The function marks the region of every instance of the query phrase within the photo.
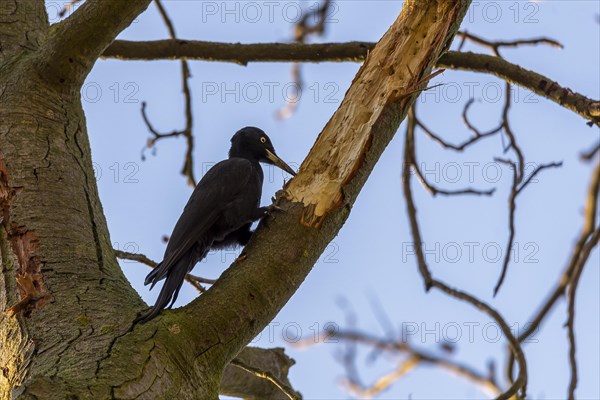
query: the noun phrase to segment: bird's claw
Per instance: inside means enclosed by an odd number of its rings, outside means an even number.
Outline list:
[[[274,219],[275,219],[274,212],[277,211],[286,211],[274,204],[272,204],[264,208],[265,216],[265,217],[269,216]],[[266,227],[268,227],[268,225],[267,218],[266,218],[262,220]]]

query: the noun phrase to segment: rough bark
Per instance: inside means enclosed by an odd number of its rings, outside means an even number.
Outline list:
[[[145,306],[124,277],[114,257],[93,174],[91,153],[78,89],[104,47],[146,7],[150,0],[136,1],[107,0],[87,1],[66,21],[48,28],[42,1],[14,2],[13,23],[0,29],[2,44],[0,56],[0,203],[2,210],[0,296],[2,311],[16,304],[14,317],[2,313],[0,324],[0,398],[45,399],[97,399],[218,398],[224,368],[267,325],[298,288],[327,244],[338,233],[367,177],[405,115],[417,89],[451,41],[470,2],[442,0],[408,4],[361,68],[338,111],[323,130],[296,178],[278,195],[279,204],[287,211],[269,219],[247,247],[247,258],[237,260],[208,292],[184,308],[165,313],[148,324],[132,326],[130,321]]]
[[[0,301],[3,311],[17,303],[16,315],[1,313],[0,332],[1,351],[0,398],[63,398],[89,393],[87,387],[94,377],[100,360],[107,351],[117,334],[144,303],[127,282],[114,257],[94,177],[85,120],[77,82],[82,82],[94,61],[89,61],[82,67],[83,58],[71,59],[67,52],[96,57],[111,41],[99,31],[93,41],[85,31],[98,28],[81,17],[106,19],[111,15],[93,10],[107,6],[106,2],[93,3],[73,15],[64,25],[49,27],[43,1],[15,1],[10,13],[11,24],[2,24],[2,62],[0,68],[0,150],[2,157],[0,188],[3,217],[1,232],[2,270],[0,281]],[[68,40],[61,28],[82,22],[85,29],[76,30],[87,39],[84,44]],[[114,35],[132,21],[121,17],[118,27],[112,30]],[[129,8],[143,9],[137,1]],[[125,7],[113,7],[123,13]]]
[[[0,4],[0,62],[10,55],[19,52],[38,49],[40,41],[49,25],[47,16],[45,10],[44,1],[40,0],[19,1],[17,0],[3,0]]]

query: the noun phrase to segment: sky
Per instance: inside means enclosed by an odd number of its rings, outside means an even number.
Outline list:
[[[416,135],[417,157],[430,182],[450,190],[472,187],[497,190],[492,197],[431,197],[415,180],[413,186],[428,262],[435,277],[475,295],[499,310],[516,333],[521,332],[560,276],[582,226],[583,202],[594,164],[581,162],[578,155],[598,141],[600,132],[573,113],[522,88],[514,88],[510,122],[526,158],[529,173],[540,163],[563,161],[563,167],[545,171],[518,197],[514,248],[506,281],[497,297],[492,295],[506,249],[511,170],[493,161],[495,156],[515,157],[502,152],[502,136],[494,136],[459,154],[443,149],[420,132]],[[346,373],[338,360],[346,347],[337,342],[299,348],[293,344],[301,338],[319,339],[322,328],[357,329],[377,336],[400,338],[404,330],[414,346],[485,371],[490,359],[496,362],[499,382],[504,382],[506,340],[498,334],[497,324],[471,307],[435,291],[426,294],[414,258],[401,185],[404,123],[382,156],[358,198],[349,219],[321,257],[297,293],[252,344],[263,347],[283,347],[296,361],[290,372],[291,383],[308,399],[351,399],[341,384]],[[161,140],[155,151],[145,150],[145,161],[140,157],[149,135],[140,114],[141,101],[147,102],[147,112],[156,129],[166,132],[183,128],[185,122],[179,62],[175,61],[144,62],[99,60],[81,90],[99,190],[114,247],[160,260],[166,246],[160,238],[170,233],[192,191],[180,174],[185,148],[184,139]],[[269,134],[279,155],[296,169],[339,104],[358,69],[358,63],[326,63],[302,65],[304,87],[296,97],[290,63],[254,63],[244,67],[233,64],[191,61],[195,146],[195,172],[198,177],[227,154],[230,136],[242,126],[259,126]],[[503,50],[503,55],[510,61],[543,74],[591,98],[600,98],[600,3],[595,1],[474,1],[461,28],[490,40],[508,40],[546,36],[562,42],[564,49],[540,45]],[[164,2],[180,38],[229,42],[289,42],[299,16],[317,5],[316,1],[169,1]],[[496,126],[501,117],[503,82],[489,75],[447,70],[431,83],[445,83],[417,99],[420,119],[449,142],[459,143],[471,135],[460,119],[464,104],[473,96],[469,117],[482,131]],[[569,377],[565,300],[561,300],[529,343],[524,345],[529,370],[529,397],[533,399],[565,399]],[[580,399],[600,399],[600,294],[600,258],[597,248],[588,261],[578,289],[576,323],[580,378],[577,394]],[[355,1],[335,1],[324,36],[310,40],[314,42],[378,41],[403,8],[400,1]],[[438,368],[419,366],[378,397],[384,399],[477,399],[487,397],[477,387]],[[155,40],[169,36],[153,4],[119,38],[131,40]],[[365,385],[396,367],[401,359],[359,350],[357,362]],[[208,278],[218,278],[240,251],[211,253],[193,272]],[[132,262],[119,262],[134,287],[150,305],[159,293],[142,286],[148,267]],[[264,205],[290,176],[266,166],[263,199]],[[277,119],[276,112],[290,100],[299,102],[296,112],[287,119]],[[176,306],[182,306],[199,296],[193,288],[185,284]],[[51,22],[65,2],[47,2]],[[439,346],[450,341],[456,349],[449,356]],[[488,52],[468,42],[462,50]],[[348,309],[356,314],[355,326],[349,325]]]

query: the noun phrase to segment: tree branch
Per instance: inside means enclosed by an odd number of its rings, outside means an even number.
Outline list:
[[[146,265],[152,268],[156,267],[158,263],[150,259],[143,254],[135,253],[131,253],[115,249],[113,249],[116,257],[120,259],[127,260],[135,261]],[[196,276],[188,273],[184,279],[190,284],[197,290],[202,293],[206,291],[206,288],[201,284],[214,284],[216,280],[209,279]]]
[[[564,46],[556,40],[544,37],[529,39],[520,39],[509,41],[491,41],[469,33],[465,31],[459,31],[456,36],[462,38],[462,40],[459,49],[461,49],[467,39],[479,45],[489,49],[499,56],[499,52],[500,48],[513,47],[518,47],[524,45],[537,45],[542,44],[563,49]]]
[[[486,132],[480,132],[470,121],[467,114],[469,109],[474,102],[474,99],[469,99],[465,105],[462,115],[464,124],[474,133],[474,135],[462,143],[457,145],[449,143],[434,133],[417,117],[416,112],[413,115],[414,121],[417,126],[422,129],[427,136],[445,148],[460,152],[464,150],[468,147],[487,137],[494,135],[502,130],[503,125],[502,124]]]
[[[595,169],[586,201],[585,220],[583,229],[575,252],[574,252],[579,261],[576,263],[568,283],[568,316],[566,326],[568,331],[569,349],[569,357],[571,372],[571,378],[568,391],[569,399],[575,399],[575,391],[577,386],[578,378],[576,352],[575,325],[575,310],[576,292],[585,263],[589,252],[585,248],[588,243],[592,249],[597,244],[600,237],[600,228],[596,228],[596,215],[598,208],[598,198],[600,190],[600,163],[598,163]]]
[[[570,285],[578,281],[580,273],[588,259],[591,252],[600,239],[600,229],[597,225],[596,216],[598,208],[598,201],[600,194],[600,162],[594,170],[589,188],[586,196],[583,227],[581,232],[573,248],[571,257],[555,288],[551,292],[547,298],[531,320],[529,327],[518,336],[518,341],[522,343],[536,331],[559,299],[563,296]],[[570,353],[570,359],[572,376],[569,391],[574,391],[577,379],[577,372],[574,355],[574,336],[571,336],[571,330],[573,325],[574,311],[573,305],[575,292],[571,290],[569,298],[569,314],[567,322],[569,329]],[[514,361],[513,355],[511,353],[507,367],[508,380],[512,380],[512,373]]]
[[[93,1],[87,1],[78,8],[70,17],[51,27],[48,39],[40,54],[38,62],[38,67],[51,84],[65,86],[67,90],[71,89],[70,84],[80,85],[87,75],[100,55],[122,30],[129,26],[133,20],[147,8],[151,0],[97,0]]]
[[[350,61],[359,62],[364,61],[369,51],[373,49],[376,43],[368,42],[324,43],[319,44],[289,43],[263,43],[247,44],[184,40],[131,41],[115,40],[102,54],[102,58],[114,58],[124,60],[140,60],[181,59],[226,62],[230,62],[246,66],[250,62],[337,62]]]
[[[584,161],[589,161],[593,159],[595,155],[599,153],[600,151],[600,142],[599,142],[587,151],[583,152],[580,156],[580,158]]]
[[[266,349],[251,347],[246,347],[240,353],[225,369],[221,381],[220,394],[235,397],[240,397],[246,400],[261,400],[265,399],[276,400],[301,399],[300,394],[292,389],[288,377],[288,370],[295,364],[294,360],[287,356],[282,348]]]
[[[117,40],[108,47],[102,56],[106,58],[115,58],[125,60],[146,60],[186,58],[190,60],[229,62],[246,65],[250,62],[362,62],[376,44],[369,42],[327,43],[319,44],[284,43],[269,43],[249,44],[180,40],[166,40],[139,42]],[[437,67],[492,74],[513,84],[519,85],[576,113],[592,123],[600,126],[600,101],[590,99],[559,84],[549,78],[511,63],[499,57],[469,52],[449,51],[437,60]]]
[[[434,196],[440,194],[449,196],[469,194],[490,196],[495,192],[495,188],[485,190],[481,190],[469,188],[458,190],[443,190],[428,182],[426,178],[423,174],[417,160],[416,154],[414,133],[416,126],[421,127],[428,136],[446,148],[452,149],[458,151],[462,151],[468,146],[486,137],[496,133],[502,128],[497,128],[489,132],[482,134],[470,123],[466,115],[467,110],[473,101],[468,101],[463,112],[463,118],[468,127],[475,132],[475,136],[458,146],[446,143],[443,139],[434,134],[419,121],[416,114],[416,103],[409,111],[409,116],[411,128],[410,132],[412,136],[409,142],[410,161],[411,165],[405,165],[405,168],[413,167],[418,178],[426,190]]]
[[[517,196],[519,195],[538,173],[545,169],[552,168],[557,168],[562,166],[562,162],[543,164],[539,165],[528,178],[524,180],[524,173],[519,171],[519,169],[516,163],[512,161],[499,158],[495,158],[495,161],[501,163],[505,164],[511,167],[513,173],[513,177],[510,194],[508,199],[509,207],[508,205],[509,213],[508,217],[509,223],[509,234],[506,247],[506,254],[504,258],[501,273],[494,288],[494,296],[496,296],[505,279],[512,252],[513,241],[516,233],[515,225],[516,203]],[[522,153],[520,157],[522,161],[523,159]]]

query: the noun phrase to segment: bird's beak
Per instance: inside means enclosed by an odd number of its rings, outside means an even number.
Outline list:
[[[272,163],[293,176],[297,175],[296,174],[292,168],[274,153],[267,149],[265,149],[266,153],[266,156]]]

